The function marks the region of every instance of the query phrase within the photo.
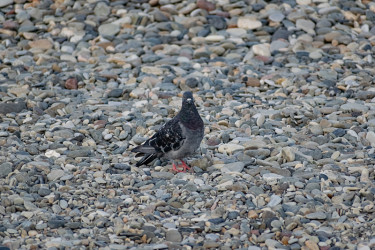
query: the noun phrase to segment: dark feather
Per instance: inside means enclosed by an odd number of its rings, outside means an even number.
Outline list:
[[[137,147],[132,149],[131,152],[135,152],[147,154],[151,154],[156,153],[156,151],[154,147],[147,145],[139,145],[141,146],[137,146]]]
[[[156,152],[161,153],[167,153],[172,150],[176,150],[180,148],[185,138],[182,134],[182,131],[178,119],[173,119],[169,121],[168,122],[148,140],[142,145],[145,147],[150,147],[150,146],[154,148]]]
[[[146,154],[141,160],[136,163],[136,166],[139,167],[142,165],[145,165],[152,162],[152,161],[158,157],[158,155],[156,154]],[[137,154],[137,156],[139,155],[141,154]]]

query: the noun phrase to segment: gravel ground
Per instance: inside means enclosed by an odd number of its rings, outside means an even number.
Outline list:
[[[89,1],[51,0],[0,0],[0,243],[1,249],[206,249],[353,249],[366,250],[375,248],[375,150],[375,62],[375,3],[368,0],[357,1],[299,0],[275,1],[249,0],[240,1],[224,0],[137,0]],[[135,167],[136,160],[130,149],[142,143],[176,113],[181,105],[181,93],[186,90],[193,90],[198,109],[205,123],[205,136],[198,154],[187,160],[195,173],[172,173],[170,162],[157,160],[152,166]]]

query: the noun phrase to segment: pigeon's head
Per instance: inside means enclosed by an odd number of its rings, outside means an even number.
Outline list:
[[[182,103],[184,105],[189,105],[194,104],[194,100],[192,92],[188,91],[186,91],[185,93],[184,91]]]

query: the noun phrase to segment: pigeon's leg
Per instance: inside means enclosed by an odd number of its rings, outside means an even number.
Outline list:
[[[181,159],[183,169],[182,172],[187,172],[187,170],[191,170],[191,168],[182,160]]]
[[[172,170],[178,172],[188,172],[186,171],[191,169],[185,162],[181,160],[182,164],[183,165],[177,165],[177,167],[173,161],[173,166]]]
[[[173,160],[173,166],[172,170],[178,172],[182,172],[182,170],[177,169],[176,165],[175,164]]]

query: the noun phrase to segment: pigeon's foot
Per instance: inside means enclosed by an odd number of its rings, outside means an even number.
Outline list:
[[[176,167],[175,163],[173,163],[173,167],[172,170],[178,172],[187,172],[189,169],[189,171],[192,170],[185,162],[181,160],[182,164],[183,165],[177,165]],[[180,169],[177,168],[182,168],[182,170]]]

